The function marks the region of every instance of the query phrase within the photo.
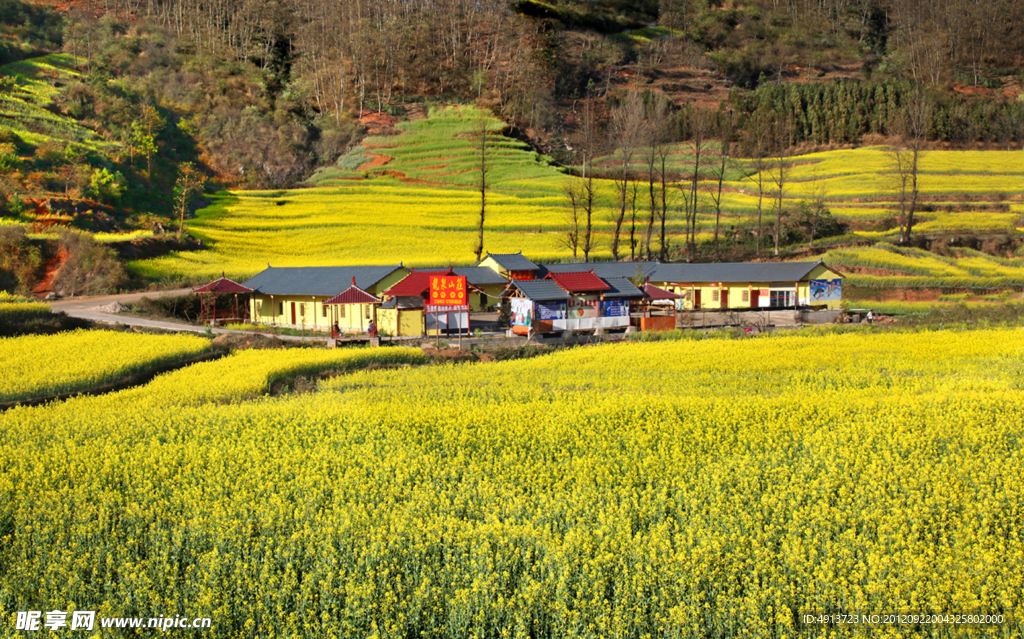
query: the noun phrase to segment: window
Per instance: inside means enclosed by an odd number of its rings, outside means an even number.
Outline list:
[[[688,302],[692,303],[694,297],[693,290],[688,290],[686,291],[685,292],[685,300]]]
[[[787,307],[794,306],[793,291],[783,290],[770,290],[770,305],[773,307]]]
[[[712,292],[712,301],[716,302],[720,301],[720,293],[717,289]]]
[[[282,303],[279,303],[279,310],[278,315],[284,316],[285,312],[285,306],[284,302],[280,302]]]
[[[338,306],[339,310],[339,317],[343,319],[346,318],[346,305],[342,304]]]
[[[328,317],[328,310],[326,305],[322,305],[322,315],[323,319]]]
[[[371,316],[371,308],[369,304],[365,305],[364,304],[365,312],[365,318],[370,320]]]
[[[749,291],[743,291],[742,294],[742,301],[744,302],[748,302],[750,301],[749,296],[750,295]]]

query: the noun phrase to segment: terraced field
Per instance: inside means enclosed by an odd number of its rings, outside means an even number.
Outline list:
[[[834,249],[820,257],[827,263],[840,268],[847,267],[847,284],[870,287],[933,288],[996,288],[1024,286],[1024,258],[1000,258],[967,248],[955,249],[956,256],[944,256],[911,247],[902,247],[880,241],[876,246]],[[874,272],[857,272],[857,269],[874,269]]]
[[[537,260],[562,260],[572,255],[558,240],[566,224],[565,172],[520,142],[498,136],[502,124],[474,109],[452,107],[432,111],[429,118],[399,124],[399,135],[370,137],[335,166],[321,171],[310,180],[315,188],[286,191],[222,193],[188,225],[191,232],[206,241],[210,251],[176,254],[131,264],[131,269],[152,279],[204,280],[225,271],[232,277],[246,277],[271,264],[276,266],[398,263],[427,265],[471,263],[479,206],[479,127],[483,118],[488,127],[488,212],[485,228],[485,249],[496,252],[521,250]],[[963,231],[1015,234],[1024,214],[1024,163],[1020,152],[986,151],[930,151],[922,159],[920,231],[932,233]],[[871,242],[893,238],[892,208],[885,194],[890,180],[883,147],[812,154],[793,158],[785,199],[790,206],[823,186],[828,204],[838,218],[852,224],[853,234],[827,242]],[[723,202],[723,233],[749,228],[756,224],[756,185],[747,177],[750,162],[738,161],[728,171]],[[615,193],[611,180],[599,180],[596,228],[599,236],[598,258],[609,258]],[[667,228],[672,242],[680,243],[684,217],[680,189],[673,187],[668,194],[670,208]],[[709,240],[714,222],[706,189],[702,188],[703,208],[698,218],[698,241]],[[671,156],[673,168],[682,171],[690,159],[683,144]],[[644,185],[637,196],[637,218],[643,221],[650,199]],[[616,162],[611,156],[600,161],[606,168]],[[765,202],[765,217],[771,217],[770,202]]]
[[[37,146],[47,142],[76,143],[86,148],[96,150],[112,144],[105,141],[94,132],[72,119],[56,113],[52,108],[59,90],[54,83],[64,84],[82,76],[75,68],[74,58],[67,54],[52,54],[0,66],[0,74],[14,76],[18,85],[13,93],[0,95],[0,127],[6,127],[18,134],[25,142]]]

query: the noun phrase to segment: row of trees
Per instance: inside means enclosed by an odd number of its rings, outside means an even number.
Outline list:
[[[732,92],[730,103],[736,110],[754,117],[781,114],[792,123],[793,143],[808,142],[819,144],[840,143],[858,143],[867,134],[890,136],[899,134],[900,119],[914,100],[924,100],[927,104],[927,117],[922,123],[924,136],[930,140],[957,143],[980,141],[1007,144],[1024,141],[1024,102],[998,99],[967,99],[925,90],[920,83],[904,82],[867,82],[848,80],[828,83],[768,83],[747,94]]]
[[[561,242],[586,262],[596,245],[594,224],[597,213],[594,156],[611,152],[612,163],[597,169],[613,184],[614,200],[610,215],[612,226],[610,246],[613,259],[670,259],[671,241],[666,229],[670,209],[683,209],[683,255],[688,261],[697,258],[698,218],[714,216],[712,248],[716,256],[721,255],[723,208],[726,181],[747,181],[757,195],[754,251],[760,256],[765,236],[771,235],[773,253],[779,256],[788,227],[798,229],[812,247],[817,236],[841,232],[843,227],[834,221],[827,206],[828,195],[823,179],[814,183],[809,197],[790,207],[786,198],[796,128],[788,113],[760,110],[747,117],[745,129],[737,129],[737,115],[726,107],[717,110],[689,107],[675,112],[663,96],[632,91],[610,112],[605,128],[598,127],[593,100],[583,101],[576,144],[581,174],[568,177],[564,189],[567,205],[567,227]],[[918,86],[904,96],[900,110],[891,118],[888,163],[895,216],[899,225],[901,244],[910,242],[919,200],[918,175],[934,107],[923,88]],[[681,165],[669,157],[679,152],[679,141],[687,160]],[[743,164],[732,161],[737,154],[748,159]]]
[[[615,203],[612,213],[611,253],[613,259],[670,259],[670,242],[667,226],[670,207],[681,205],[684,216],[684,247],[686,259],[695,259],[697,248],[698,218],[706,212],[714,212],[714,252],[720,251],[726,175],[739,169],[731,160],[740,143],[753,160],[753,169],[741,177],[751,180],[758,192],[757,250],[760,254],[764,227],[764,203],[767,194],[775,192],[772,204],[775,215],[775,252],[779,251],[788,152],[792,144],[792,123],[781,116],[757,115],[742,139],[736,128],[736,115],[729,109],[710,110],[692,106],[676,112],[663,94],[643,94],[631,90],[610,114],[603,132],[597,121],[594,100],[583,101],[575,144],[580,163],[580,175],[570,177],[563,189],[568,203],[568,229],[562,243],[587,262],[595,246],[594,224],[596,211],[595,155],[611,152],[613,164],[597,169],[613,183]],[[685,152],[689,159],[683,171],[673,159],[679,140],[685,140]]]

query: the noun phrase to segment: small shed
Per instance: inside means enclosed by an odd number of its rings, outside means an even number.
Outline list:
[[[531,280],[538,279],[542,269],[519,252],[508,254],[496,254],[488,253],[476,266],[489,268],[507,280]]]
[[[643,302],[645,296],[644,292],[631,281],[624,277],[608,277],[603,280],[611,287],[601,294],[600,314],[596,323],[603,328],[624,328],[630,325],[632,308]]]
[[[324,307],[328,309],[328,318],[331,322],[331,329],[332,337],[337,337],[339,332],[369,332],[371,320],[374,327],[378,327],[377,308],[384,301],[357,286],[355,277],[353,276],[351,286],[341,293],[323,302]]]
[[[566,303],[566,315],[563,330],[589,330],[604,326],[605,322],[599,321],[602,316],[601,311],[601,296],[606,292],[613,289],[610,285],[591,271],[580,271],[576,272],[550,272],[545,281],[553,281],[570,295]],[[628,325],[628,314],[624,325]]]
[[[222,272],[222,277],[203,286],[193,289],[193,293],[199,295],[200,303],[200,321],[221,322],[231,321],[242,322],[249,320],[248,304],[239,304],[238,294],[247,295],[253,293],[253,289],[244,286],[225,277]],[[218,304],[218,301],[223,301],[227,298],[232,300],[230,306]]]
[[[392,297],[381,304],[378,310],[378,332],[391,336],[422,336],[425,332],[424,315],[422,303],[411,305],[400,303],[398,298]]]
[[[642,289],[644,295],[642,303],[643,307],[642,315],[639,320],[639,328],[643,331],[665,331],[674,330],[677,322],[676,313],[676,301],[682,299],[682,296],[653,285],[647,282]]]
[[[511,310],[511,325],[513,333],[524,335],[532,331],[542,333],[565,330],[566,306],[571,296],[561,287],[551,280],[513,280],[503,295],[509,299]]]

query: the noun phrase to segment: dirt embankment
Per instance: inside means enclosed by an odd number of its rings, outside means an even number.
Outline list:
[[[46,261],[44,268],[44,274],[41,280],[32,289],[31,294],[38,298],[43,298],[53,292],[53,284],[61,268],[68,261],[69,255],[66,246],[60,246],[59,250],[53,257]]]

